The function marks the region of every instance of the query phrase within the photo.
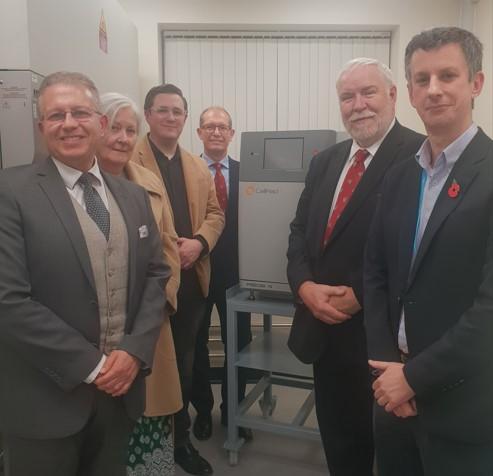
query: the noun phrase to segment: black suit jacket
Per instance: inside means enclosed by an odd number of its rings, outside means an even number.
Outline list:
[[[238,199],[239,177],[239,162],[236,161],[229,157],[229,191],[227,208],[225,212],[225,227],[214,248],[211,253],[211,277],[210,290],[221,292],[239,282],[238,257]]]
[[[53,161],[49,160],[31,165],[0,171],[0,425],[2,432],[30,438],[56,438],[73,434],[82,428],[90,416],[97,387],[83,383],[101,359],[103,353],[99,350],[100,324],[96,290],[86,243],[70,197]],[[144,189],[122,179],[103,174],[106,183],[118,203],[127,227],[129,250],[129,277],[125,334],[119,348],[139,358],[145,367],[151,368],[155,345],[161,326],[165,304],[164,286],[169,276],[169,267],[162,262],[162,249],[147,194]],[[130,417],[137,418],[144,409],[144,374],[142,370],[123,400]],[[149,236],[138,232],[145,225]]]
[[[359,302],[363,304],[362,273],[364,249],[369,228],[374,212],[383,177],[390,167],[416,152],[423,140],[423,136],[396,123],[382,143],[339,219],[326,246],[322,250],[322,242],[335,189],[343,168],[348,158],[352,142],[348,140],[330,147],[313,158],[306,179],[306,184],[299,201],[295,218],[291,224],[288,253],[288,280],[295,296],[299,287],[304,281],[311,280],[317,283],[333,285],[344,285],[352,287]],[[293,353],[303,362],[312,363],[319,359],[325,349],[330,348],[333,354],[334,368],[346,363],[362,362],[366,361],[366,348],[363,324],[363,313],[359,312],[343,324],[331,326],[316,319],[303,304],[297,304],[288,344]]]
[[[369,357],[377,360],[398,361],[397,338],[402,306],[405,312],[406,334],[411,358],[404,368],[405,376],[416,394],[419,415],[424,425],[432,432],[469,442],[493,441],[493,142],[480,130],[455,164],[437,200],[411,268],[412,253],[418,207],[421,169],[415,160],[408,161],[392,170],[385,182],[381,199],[369,239],[365,275],[365,313],[367,324]],[[454,180],[461,186],[457,197],[450,197],[448,191]]]

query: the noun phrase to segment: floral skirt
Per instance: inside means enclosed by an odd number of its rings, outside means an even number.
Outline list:
[[[159,417],[141,417],[138,421],[130,437],[128,458],[127,463],[127,476],[172,476],[175,474],[174,469],[174,452],[172,428],[173,416],[161,416]]]

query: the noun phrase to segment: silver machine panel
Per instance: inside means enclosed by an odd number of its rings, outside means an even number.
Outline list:
[[[286,255],[289,233],[289,224],[293,220],[311,158],[320,151],[336,143],[337,135],[335,131],[326,130],[306,131],[244,132],[241,139],[239,202],[239,262],[240,286],[247,289],[272,292],[290,295],[290,290],[286,275],[287,260]]]
[[[43,76],[28,70],[0,70],[0,168],[4,168],[31,163],[35,160],[45,158],[48,154],[38,128],[37,95]]]

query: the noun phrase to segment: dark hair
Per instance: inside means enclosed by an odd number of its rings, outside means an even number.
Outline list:
[[[160,94],[174,94],[180,96],[182,100],[184,105],[184,109],[187,114],[188,110],[188,105],[186,100],[180,88],[172,84],[164,84],[151,88],[146,95],[144,103],[144,110],[149,110],[153,105],[155,97]]]
[[[101,106],[100,101],[99,93],[97,88],[92,80],[82,73],[76,72],[59,71],[46,76],[41,83],[38,96],[38,107],[41,111],[42,96],[45,90],[50,87],[57,84],[71,85],[85,88],[91,95],[97,110],[99,111]]]
[[[424,31],[414,36],[406,47],[405,56],[405,70],[406,78],[409,82],[411,74],[410,69],[410,64],[412,56],[416,50],[421,49],[425,51],[436,49],[448,44],[458,44],[462,49],[469,71],[469,80],[471,80],[476,73],[482,70],[482,60],[483,46],[476,36],[472,33],[464,29],[456,27],[439,27]]]

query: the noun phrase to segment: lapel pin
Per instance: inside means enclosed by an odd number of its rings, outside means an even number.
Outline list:
[[[454,178],[453,181],[449,188],[448,189],[448,196],[451,198],[456,198],[459,194],[460,190],[460,186]]]
[[[141,225],[138,230],[140,239],[147,238],[149,234],[148,229],[146,225]]]

